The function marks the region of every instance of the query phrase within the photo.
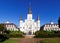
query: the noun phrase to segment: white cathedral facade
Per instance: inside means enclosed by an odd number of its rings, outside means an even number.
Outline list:
[[[28,9],[27,19],[24,20],[26,21],[23,21],[21,15],[20,18],[20,31],[24,32],[26,35],[33,35],[35,32],[40,30],[40,20],[39,15],[36,21],[34,20],[32,14],[32,10],[30,6]]]

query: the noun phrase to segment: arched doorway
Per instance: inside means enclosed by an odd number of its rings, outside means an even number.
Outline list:
[[[33,34],[31,33],[33,32],[29,31],[29,35]]]

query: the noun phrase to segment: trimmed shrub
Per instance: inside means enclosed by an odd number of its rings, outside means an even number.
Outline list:
[[[23,38],[24,37],[22,32],[18,31],[11,31],[10,34],[5,34],[10,38]]]
[[[35,33],[35,37],[38,38],[45,38],[54,37],[54,34],[56,34],[52,31],[38,31]]]
[[[9,38],[23,38],[23,35],[19,34],[9,34],[9,36],[8,34]]]

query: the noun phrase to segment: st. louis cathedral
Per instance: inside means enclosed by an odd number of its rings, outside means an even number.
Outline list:
[[[20,23],[19,27],[15,24],[8,21],[4,23],[0,23],[1,24],[3,24],[6,28],[7,30],[14,31],[19,31],[19,30],[23,32],[27,35],[34,35],[35,32],[40,30],[47,31],[53,31],[51,30],[56,31],[60,31],[59,25],[53,22],[47,23],[43,25],[40,27],[40,17],[38,15],[37,20],[34,20],[32,14],[32,9],[30,5],[28,8],[27,17],[28,18],[23,21],[22,16],[20,16],[20,22],[18,23]],[[34,14],[34,16],[35,16],[35,15]],[[23,17],[24,17],[24,16],[23,15]]]
[[[35,32],[40,30],[40,17],[38,16],[36,21],[34,20],[32,14],[32,9],[30,5],[28,8],[27,19],[26,18],[24,22],[22,19],[22,16],[20,16],[20,31],[24,32],[27,36],[28,35],[30,34],[31,35],[35,33]]]

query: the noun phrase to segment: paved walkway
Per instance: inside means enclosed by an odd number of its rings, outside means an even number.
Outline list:
[[[20,38],[20,43],[40,43],[41,39],[37,38]]]
[[[40,43],[42,39],[40,38],[33,38],[34,35],[26,35],[25,38],[18,38],[19,42],[20,43]],[[12,38],[15,39],[17,38]]]

